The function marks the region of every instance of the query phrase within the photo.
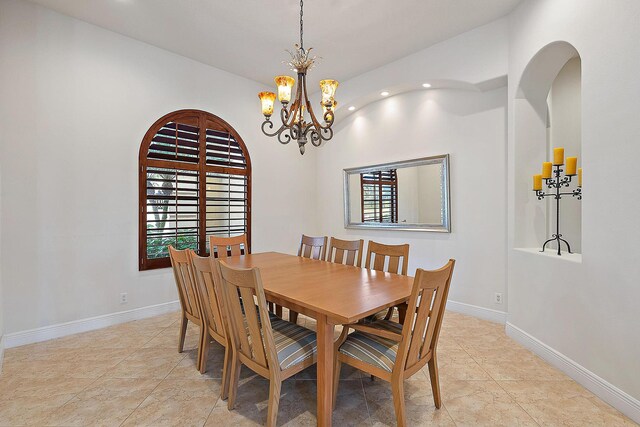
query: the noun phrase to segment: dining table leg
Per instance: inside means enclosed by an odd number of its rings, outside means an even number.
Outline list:
[[[330,323],[325,315],[319,315],[316,320],[317,336],[317,417],[317,426],[327,427],[331,426],[332,420],[332,406],[333,399],[332,395],[333,389],[334,349],[334,325]]]

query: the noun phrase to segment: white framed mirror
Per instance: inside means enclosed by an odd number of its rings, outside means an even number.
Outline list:
[[[376,229],[441,232],[450,232],[449,154],[411,160],[344,169],[344,218],[345,228]]]

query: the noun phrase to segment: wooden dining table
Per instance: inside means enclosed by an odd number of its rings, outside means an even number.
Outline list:
[[[335,325],[349,324],[376,313],[386,308],[395,306],[407,300],[411,293],[413,277],[405,276],[328,262],[315,260],[274,252],[266,252],[227,258],[225,262],[230,266],[236,268],[259,268],[267,300],[316,319],[317,345],[317,414],[318,426],[331,426],[334,358],[334,333]]]

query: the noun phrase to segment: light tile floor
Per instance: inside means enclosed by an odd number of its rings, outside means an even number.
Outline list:
[[[100,330],[7,350],[0,382],[0,425],[107,426],[125,425],[240,426],[265,424],[269,383],[243,368],[236,409],[230,412],[219,398],[223,351],[215,342],[208,360],[208,372],[201,376],[195,367],[197,328],[189,327],[184,354],[177,353],[178,312]],[[503,326],[447,311],[439,344],[439,359],[443,404],[440,410],[435,409],[427,370],[421,371],[408,380],[405,387],[407,416],[410,425],[476,426],[483,425],[525,426],[532,425],[619,426],[635,424],[566,376],[505,336]],[[379,380],[372,381],[358,371],[345,367],[339,389],[338,401],[333,420],[335,426],[373,426],[396,425],[389,384]],[[315,425],[316,391],[315,366],[284,382],[278,420],[279,425],[298,426]],[[315,328],[313,319],[301,317],[300,323]]]

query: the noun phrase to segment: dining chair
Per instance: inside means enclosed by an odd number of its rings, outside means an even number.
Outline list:
[[[231,237],[225,237],[209,236],[209,241],[210,253],[215,255],[215,257],[223,259],[229,256],[235,256],[248,254],[250,253],[247,241],[247,235],[243,233],[243,235]],[[268,306],[271,312],[275,313],[277,316],[282,317],[283,313],[282,307],[268,301]]]
[[[209,252],[216,258],[223,259],[232,256],[242,255],[250,253],[247,241],[247,237],[246,233],[241,235],[232,237],[221,237],[210,235],[209,238]]]
[[[229,267],[223,260],[215,260],[215,267],[224,299],[224,306],[233,353],[231,359],[230,382],[227,406],[230,411],[234,408],[239,382],[239,378],[242,365],[246,366],[256,373],[269,380],[270,386],[267,420],[267,426],[275,426],[276,422],[282,383],[283,381],[315,363],[317,359],[317,340],[315,332],[301,326],[276,318],[269,318],[265,296],[259,269],[237,269]],[[249,301],[256,301],[258,310],[249,309]]]
[[[396,274],[407,275],[408,268],[409,244],[393,245],[389,245],[378,243],[370,240],[367,247],[367,252],[365,262],[365,268]],[[373,315],[368,317],[365,322],[376,320],[382,318],[389,320],[392,317],[395,307],[390,307],[386,312],[382,311]],[[399,310],[400,323],[403,323],[406,304],[397,306]]]
[[[303,234],[301,238],[300,244],[297,255],[301,257],[324,261],[326,253],[328,237],[327,236],[319,237],[315,237],[307,236]],[[290,309],[289,312],[289,321],[297,324],[298,313]]]
[[[437,345],[455,262],[452,258],[444,267],[433,271],[417,269],[408,305],[407,318],[404,325],[386,319],[378,320],[371,325],[355,324],[345,326],[341,335],[336,344],[336,356],[334,378],[334,408],[342,363],[345,363],[391,383],[394,406],[398,426],[406,426],[404,399],[404,381],[416,373],[427,364],[430,377],[434,401],[436,408],[441,408],[441,398],[438,373],[437,356]],[[349,334],[349,329],[354,329],[355,333]]]
[[[363,239],[351,241],[343,240],[331,237],[327,254],[326,261],[336,263],[361,267],[362,262],[364,241]]]
[[[181,353],[184,349],[184,345],[188,323],[190,321],[197,325],[200,329],[200,343],[205,332],[204,331],[197,289],[196,290],[195,278],[191,261],[188,250],[178,250],[169,244],[169,254],[181,306],[181,323],[178,350]],[[200,344],[198,350],[200,353]]]
[[[307,236],[303,234],[301,240],[298,252],[298,256],[303,256],[301,257],[319,260],[324,260],[327,246],[327,242],[328,238],[326,236],[322,237],[313,237]]]
[[[215,285],[219,279],[214,277],[213,257],[200,257],[192,251],[189,253],[193,266],[195,281],[200,299],[200,304],[202,315],[204,335],[201,343],[197,361],[197,367],[201,374],[205,374],[210,343],[212,339],[225,348],[225,352],[223,364],[221,399],[226,399],[228,394],[229,382],[228,372],[230,363],[229,363],[232,351],[229,341],[226,325],[226,320],[223,315],[223,310],[222,297],[220,294],[219,287]]]

